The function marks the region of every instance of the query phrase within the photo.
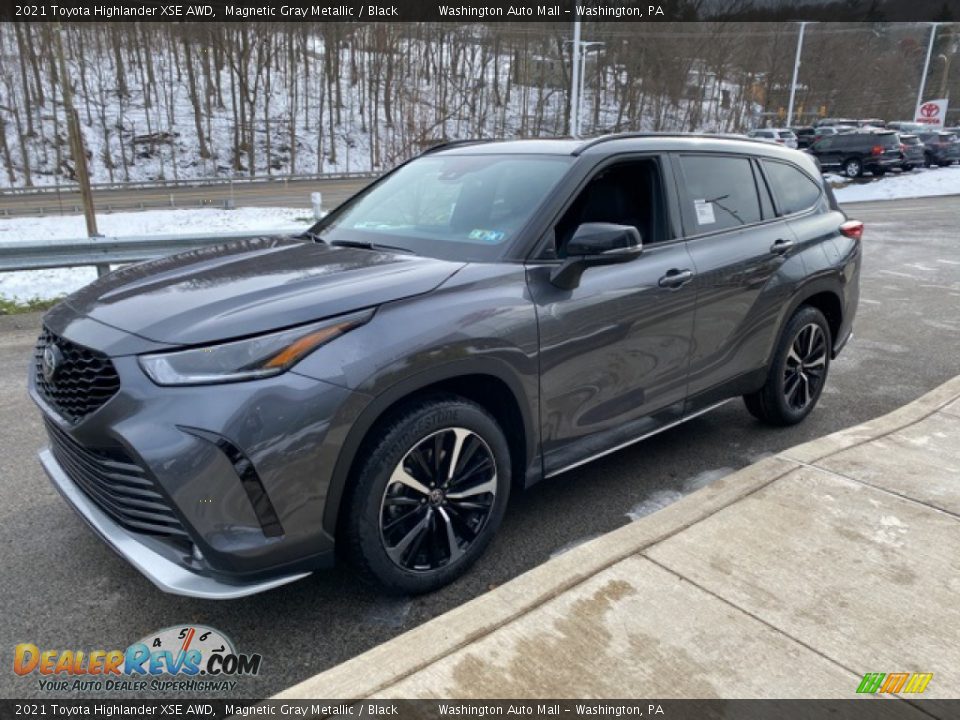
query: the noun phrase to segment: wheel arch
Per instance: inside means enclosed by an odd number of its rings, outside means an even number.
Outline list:
[[[521,485],[527,484],[529,475],[538,473],[539,466],[531,467],[538,456],[537,450],[538,436],[532,408],[521,381],[500,363],[491,359],[476,359],[467,361],[450,363],[402,380],[376,395],[358,415],[343,441],[331,477],[324,508],[323,529],[335,538],[349,482],[359,460],[364,442],[379,423],[401,406],[419,398],[437,394],[457,395],[475,402],[492,414],[504,430],[510,448],[513,483]]]
[[[831,344],[835,345],[838,340],[838,336],[843,320],[843,307],[839,293],[832,290],[821,290],[802,299],[790,313],[791,317],[796,309],[803,305],[809,305],[818,309],[825,317],[831,332]]]
[[[843,292],[834,279],[823,278],[803,286],[795,295],[784,311],[779,320],[779,324],[774,345],[770,348],[765,365],[768,366],[782,337],[784,330],[790,319],[802,305],[810,305],[818,309],[824,314],[831,332],[831,343],[834,348],[838,340],[838,334],[843,324]]]

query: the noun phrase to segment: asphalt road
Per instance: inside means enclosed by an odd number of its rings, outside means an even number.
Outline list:
[[[286,180],[234,183],[233,188],[228,185],[197,186],[173,188],[98,190],[94,191],[94,202],[98,212],[107,211],[171,207],[184,208],[209,207],[223,207],[225,201],[233,197],[236,207],[265,206],[290,207],[311,207],[311,192],[322,192],[324,208],[333,208],[372,181],[368,179]],[[81,211],[81,200],[79,192],[65,190],[59,193],[51,192],[12,195],[0,193],[0,217],[31,215],[74,214]]]
[[[629,516],[651,511],[770,453],[885,413],[960,373],[960,197],[849,205],[849,214],[867,223],[861,305],[855,328],[856,337],[832,367],[827,388],[818,408],[801,426],[771,430],[757,423],[736,400],[694,421],[514,496],[499,536],[467,577],[432,595],[410,599],[382,599],[358,583],[346,570],[330,571],[258,597],[219,603],[163,595],[104,546],[57,496],[35,461],[35,450],[44,443],[40,419],[24,392],[25,369],[39,320],[36,315],[0,318],[0,543],[4,555],[0,571],[0,697],[40,696],[36,676],[20,679],[10,671],[14,643],[31,641],[42,648],[119,649],[155,630],[184,623],[205,623],[230,635],[241,652],[260,652],[264,658],[261,676],[243,681],[236,692],[244,696],[265,696],[372,647],[462,603],[548,559],[554,553],[630,521]]]

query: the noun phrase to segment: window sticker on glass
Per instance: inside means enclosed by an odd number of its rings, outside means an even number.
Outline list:
[[[481,229],[473,229],[469,234],[469,239],[494,244],[500,242],[504,237],[505,233],[501,231]]]
[[[713,206],[712,202],[709,202],[704,199],[694,199],[694,206],[698,224],[703,225],[712,224],[716,222]]]

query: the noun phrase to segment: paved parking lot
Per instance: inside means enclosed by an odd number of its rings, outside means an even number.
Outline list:
[[[768,454],[890,411],[960,372],[960,197],[946,197],[847,206],[849,214],[867,222],[862,298],[853,342],[834,365],[820,406],[802,426],[784,430],[765,429],[735,401],[704,417],[515,496],[497,540],[468,576],[438,593],[410,600],[378,598],[342,570],[334,570],[262,596],[218,604],[163,595],[94,537],[53,491],[34,458],[43,441],[41,424],[26,395],[24,373],[36,330],[37,317],[0,318],[0,543],[5,555],[0,570],[1,695],[9,698],[39,695],[36,678],[20,679],[10,671],[13,644],[30,641],[44,648],[120,649],[156,629],[189,622],[211,625],[231,636],[240,652],[259,652],[265,657],[260,677],[243,682],[237,691],[244,696],[266,696],[415,626],[546,560],[550,555],[623,524]]]

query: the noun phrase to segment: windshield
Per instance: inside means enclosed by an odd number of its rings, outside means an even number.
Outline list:
[[[317,224],[311,231],[329,242],[362,242],[403,248],[422,255],[462,261],[484,261],[500,258],[575,159],[569,156],[489,155],[429,155],[412,161]]]

